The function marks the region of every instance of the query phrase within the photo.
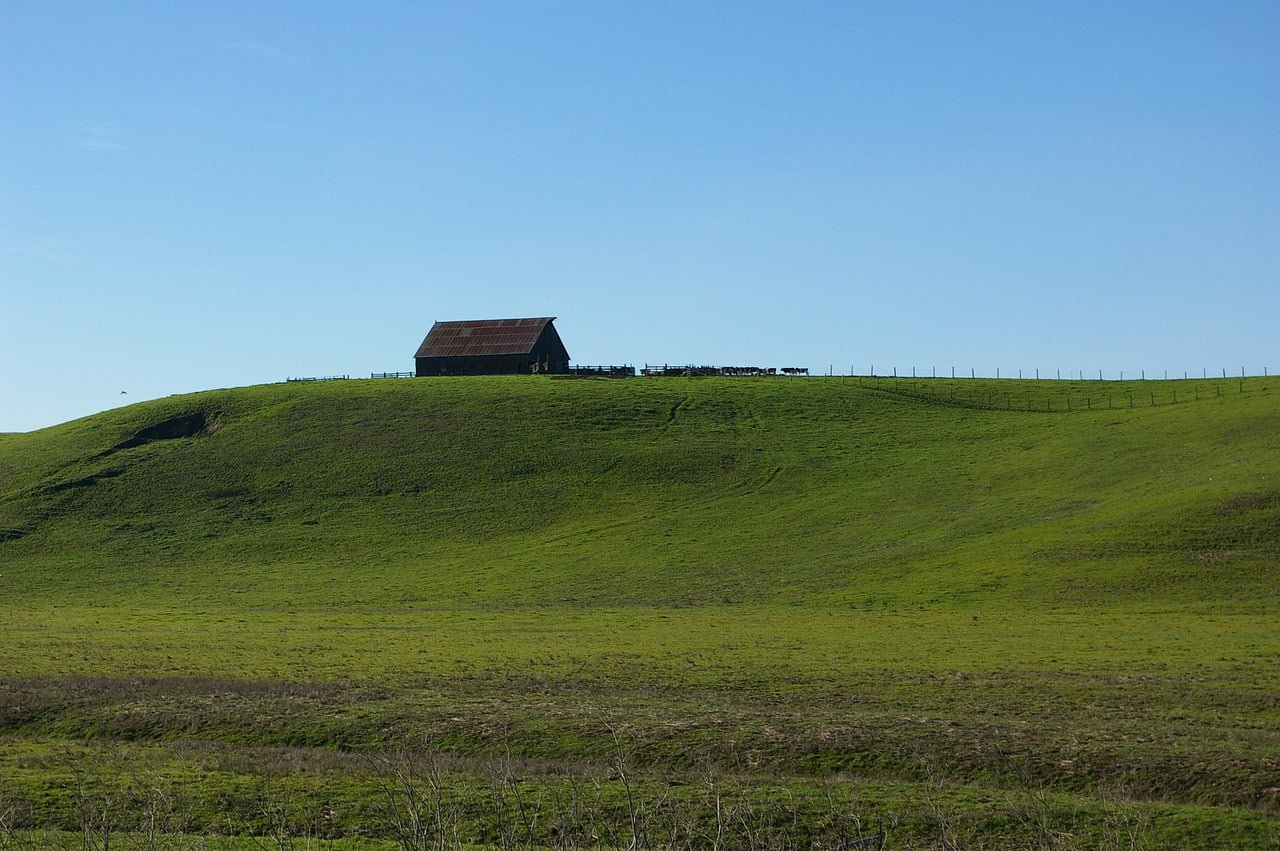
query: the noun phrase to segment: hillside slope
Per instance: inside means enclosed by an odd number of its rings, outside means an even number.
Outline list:
[[[970,409],[839,380],[742,380],[562,381],[497,380],[342,382],[215,391],[137,405],[34,433],[8,436],[0,448],[0,548],[9,602],[112,603],[143,593],[149,602],[352,608],[769,603],[867,608],[1217,605],[1256,610],[1276,604],[1280,530],[1280,387],[1258,381],[1248,392],[1159,407],[1055,413]]]
[[[601,822],[585,829],[581,811],[531,827],[528,845],[598,844],[627,845],[625,799],[684,822],[708,848],[732,787],[731,847],[747,847],[743,831],[776,831],[758,846],[828,846],[883,815],[896,847],[1276,847],[1280,822],[1280,381],[1135,383],[736,379],[573,380],[489,378],[272,385],[202,393],[139,404],[30,434],[0,435],[0,846],[11,826],[74,829],[133,794],[115,824],[143,831],[136,814],[163,802],[175,831],[271,834],[283,812],[294,836],[393,836],[384,766],[404,749],[445,770],[464,836],[496,844],[516,777],[532,801],[580,804],[589,792]],[[619,786],[624,754],[635,787]]]

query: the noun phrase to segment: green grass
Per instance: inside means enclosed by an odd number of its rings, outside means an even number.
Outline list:
[[[1111,801],[1138,808],[1150,844],[1269,845],[1280,809],[1280,380],[1096,382],[874,379],[659,379],[626,381],[493,378],[274,385],[169,397],[0,441],[0,761],[47,742],[143,743],[159,766],[190,745],[363,753],[405,742],[467,760],[501,754],[587,772],[609,764],[614,731],[623,730],[646,784],[716,773],[797,792],[838,780],[847,791],[885,783],[899,792],[863,801],[863,809],[892,813],[902,841],[942,842],[926,791],[937,786],[954,799],[955,823],[989,845],[1025,846],[1030,835],[1009,800],[1059,795],[1052,819],[1075,825],[1072,842],[1096,847]],[[56,773],[80,759],[72,754],[1,785],[28,827],[64,827]],[[110,451],[138,428],[199,409],[212,424],[205,434]],[[326,784],[359,787],[357,773],[328,769]],[[377,834],[376,818],[351,827]]]

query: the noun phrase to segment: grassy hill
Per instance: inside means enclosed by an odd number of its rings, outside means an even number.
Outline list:
[[[1263,847],[1280,835],[1280,381],[1107,382],[800,379],[573,380],[493,378],[275,385],[200,393],[136,405],[30,434],[0,435],[0,795],[21,825],[74,827],[75,813],[57,778],[95,742],[95,775],[109,786],[127,764],[174,775],[180,742],[259,753],[256,763],[218,770],[321,796],[339,788],[355,802],[332,831],[380,833],[363,768],[331,765],[333,754],[382,752],[396,742],[459,760],[456,776],[475,778],[477,761],[501,753],[522,758],[527,781],[609,765],[620,730],[647,784],[717,772],[802,797],[837,781],[848,808],[891,815],[895,834],[919,845],[973,838],[1019,846],[1055,831],[1083,845],[1099,845],[1123,813],[1154,845],[1209,841]],[[304,779],[254,750],[286,745],[327,766]],[[215,770],[203,762],[189,793],[196,802],[216,799]],[[265,829],[246,803],[242,827]]]

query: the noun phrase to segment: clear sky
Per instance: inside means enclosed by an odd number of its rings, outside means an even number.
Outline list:
[[[1280,7],[1267,2],[733,2],[79,3],[13,1],[0,8],[0,431],[29,430],[146,397],[310,375],[412,369],[412,355],[433,320],[553,315],[575,363],[687,362],[868,370],[1054,371],[1280,370]]]

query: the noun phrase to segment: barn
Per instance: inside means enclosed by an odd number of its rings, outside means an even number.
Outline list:
[[[553,324],[555,317],[536,318],[453,321],[437,321],[432,326],[415,355],[415,372],[417,376],[553,373],[568,372],[569,356]]]

